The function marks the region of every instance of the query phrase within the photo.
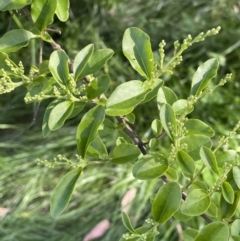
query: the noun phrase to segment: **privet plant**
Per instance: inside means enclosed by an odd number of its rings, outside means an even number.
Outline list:
[[[159,226],[171,219],[175,219],[180,222],[201,216],[205,221],[205,226],[198,230],[190,228],[183,231],[183,241],[233,241],[240,240],[240,222],[236,214],[240,196],[240,162],[236,151],[224,148],[229,139],[235,135],[240,123],[226,136],[220,138],[216,137],[214,131],[209,125],[198,119],[188,117],[196,105],[198,100],[218,87],[224,85],[231,77],[231,73],[214,85],[209,83],[216,77],[219,64],[216,58],[209,59],[198,68],[192,78],[189,94],[185,99],[179,99],[171,88],[165,86],[161,76],[166,73],[171,74],[175,67],[182,62],[182,53],[193,44],[218,33],[221,28],[212,29],[193,38],[189,35],[181,44],[178,40],[174,44],[174,52],[172,57],[166,62],[164,51],[165,41],[159,43],[159,55],[157,59],[153,54],[149,36],[141,30],[135,27],[127,28],[124,34],[122,44],[123,52],[133,68],[142,76],[141,80],[130,80],[119,85],[111,94],[107,93],[110,83],[110,77],[105,74],[98,75],[98,71],[113,56],[113,51],[107,48],[95,50],[93,44],[87,45],[71,60],[65,52],[52,38],[50,34],[52,30],[47,27],[53,22],[55,13],[59,20],[64,21],[68,19],[69,0],[6,0],[0,2],[0,11],[9,11],[19,28],[6,32],[0,39],[0,94],[7,93],[22,85],[26,87],[27,91],[25,98],[25,103],[39,103],[47,99],[52,99],[43,116],[42,133],[44,138],[64,125],[65,121],[76,116],[82,111],[83,116],[76,130],[77,161],[68,160],[64,155],[60,155],[52,162],[40,159],[36,162],[52,167],[63,162],[70,166],[72,170],[62,177],[52,193],[50,205],[50,212],[53,217],[59,216],[67,206],[76,183],[85,167],[96,164],[109,162],[119,165],[131,164],[133,177],[140,180],[161,179],[161,184],[157,193],[153,193],[152,198],[149,202],[151,206],[151,212],[145,226],[134,228],[127,214],[122,212],[122,221],[127,230],[120,240],[138,241],[143,240],[149,241],[157,240]],[[22,62],[16,64],[9,58],[8,53],[15,52],[28,45],[32,39],[37,39],[40,43],[46,42],[52,45],[53,51],[48,60],[42,61],[41,53],[39,66],[31,66],[30,72],[26,74]],[[151,125],[152,135],[147,144],[142,142],[129,125],[135,123],[134,108],[138,105],[142,105],[150,101],[156,102],[156,109],[159,113],[159,119],[153,119]],[[112,151],[107,150],[102,137],[116,138],[116,144]],[[32,25],[25,30],[17,16],[19,11],[27,18]],[[161,152],[161,138],[169,141],[168,151]],[[213,182],[209,182],[208,176],[212,177]],[[87,112],[83,110],[87,104]]]

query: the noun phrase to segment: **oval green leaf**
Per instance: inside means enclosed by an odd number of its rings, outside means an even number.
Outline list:
[[[212,58],[205,62],[198,68],[193,77],[192,81],[191,90],[191,94],[193,95],[197,95],[207,87],[212,78],[216,77],[219,64],[218,60],[216,58]]]
[[[120,85],[116,88],[108,99],[106,105],[107,109],[106,110],[106,114],[115,116],[119,115],[125,115],[130,113],[134,108],[137,105],[143,100],[144,100],[146,95],[150,90],[147,83],[137,80],[131,80]]]
[[[186,149],[184,149],[185,153],[186,151],[190,157],[195,161],[199,160],[200,158],[200,154],[199,156],[200,148],[203,146],[207,146],[205,147],[211,148],[212,144],[211,140],[208,136],[196,134],[188,136],[186,136],[180,139],[180,145],[186,144]]]
[[[222,183],[222,193],[224,198],[228,203],[233,204],[234,200],[234,191],[230,184],[229,183],[225,181],[225,182]]]
[[[225,163],[233,165],[235,161],[237,156],[237,152],[234,150],[226,150],[222,152],[217,152],[216,155],[217,165],[222,168],[223,166],[224,168]]]
[[[162,154],[156,153],[150,153],[140,158],[138,162],[134,164],[132,171],[133,175],[135,178],[143,180],[152,179],[160,176],[163,175],[168,168],[168,164],[166,159]]]
[[[188,119],[185,123],[184,121],[184,125],[187,130],[187,135],[199,134],[208,136],[209,137],[213,137],[215,133],[213,129],[205,123],[197,119]]]
[[[232,224],[230,230],[231,228],[231,235],[239,235],[240,233],[240,220],[238,219],[236,219]]]
[[[180,99],[176,101],[172,104],[172,107],[176,115],[186,115],[190,113],[194,110],[193,106],[190,107],[188,101],[185,99]]]
[[[74,79],[77,81],[81,73],[86,65],[92,54],[94,50],[94,46],[93,44],[89,44],[80,51],[76,56],[73,63],[73,69]]]
[[[4,52],[5,53],[9,53],[18,51],[21,48],[27,46],[30,40],[35,38],[39,37],[31,32],[23,29],[15,29],[17,30],[13,30],[9,31],[3,35],[0,39],[0,51]]]
[[[178,175],[177,171],[173,168],[169,166],[166,172],[165,171],[165,175],[167,178],[168,179],[172,181],[178,181]]]
[[[87,63],[83,68],[81,72],[78,77],[80,79],[88,75],[93,74],[99,70],[99,69],[103,67],[106,62],[111,58],[114,52],[110,49],[101,49],[94,52],[93,52],[89,59]]]
[[[12,10],[16,10],[21,9],[27,5],[31,4],[32,0],[1,0],[0,3],[0,11]]]
[[[162,132],[162,125],[160,120],[158,119],[156,119],[152,122],[151,127],[153,133],[156,137],[160,135]]]
[[[198,216],[206,212],[209,207],[211,202],[210,197],[207,193],[206,191],[199,189],[194,189],[188,194],[186,199],[182,205],[181,208],[181,212],[189,216]]]
[[[122,144],[117,145],[113,151],[112,158],[111,162],[117,164],[121,164],[129,162],[133,162],[137,160],[139,155],[141,154],[141,153],[138,147],[133,144],[126,143],[122,143]]]
[[[65,101],[56,105],[52,110],[49,116],[48,125],[49,129],[52,131],[54,131],[62,127],[64,123],[68,118],[71,114],[74,107],[74,103],[71,101]]]
[[[164,86],[162,87],[158,90],[157,97],[157,101],[159,111],[163,105],[167,103],[171,105],[175,102],[176,102],[178,98],[177,98],[176,94],[169,88]]]
[[[133,27],[126,29],[123,36],[122,48],[124,54],[131,64],[133,68],[134,69],[140,74],[144,77],[148,79],[152,79],[153,75],[154,66],[154,62],[153,55],[151,47],[150,39],[148,35],[138,28],[134,27]]]
[[[128,216],[125,212],[122,212],[122,221],[126,229],[127,229],[132,233],[136,233],[133,227],[132,226],[130,219]]]
[[[78,115],[82,110],[85,106],[87,104],[84,102],[74,102],[74,107],[71,114],[68,118],[69,119],[70,119]]]
[[[183,238],[184,241],[194,241],[198,234],[198,231],[194,229],[189,228],[185,230],[184,230],[182,234]]]
[[[55,10],[55,12],[60,21],[64,22],[68,20],[69,16],[69,7],[70,5],[69,0],[57,0],[56,12]]]
[[[50,207],[50,212],[51,214],[54,218],[59,216],[64,210],[67,206],[69,202],[76,183],[81,173],[82,169],[83,168],[76,168],[70,172],[65,175],[59,182],[55,188],[51,196]]]
[[[169,104],[165,104],[161,107],[160,114],[160,119],[163,127],[166,132],[171,139],[174,140],[174,136],[177,134],[177,130],[176,117],[174,112],[172,108]]]
[[[49,69],[54,78],[60,85],[63,84],[67,87],[68,87],[69,83],[69,72],[68,63],[69,59],[65,52],[61,50],[57,50],[52,53],[49,60]]]
[[[201,159],[205,165],[211,168],[214,172],[218,174],[218,170],[217,163],[214,153],[208,148],[204,146],[203,145],[200,149],[200,155]]]
[[[87,150],[87,155],[89,156],[101,158],[106,158],[108,155],[106,147],[103,142],[99,136],[97,136],[90,144]]]
[[[170,218],[171,218],[174,213],[179,209],[181,202],[182,194],[180,186],[175,182],[169,182],[161,187],[156,195],[155,199],[152,205],[152,210],[151,210],[153,218],[156,222],[160,223],[164,223]]]
[[[235,166],[233,169],[233,177],[235,182],[239,189],[240,189],[240,171],[239,167]]]
[[[185,151],[181,150],[179,152],[178,150],[177,156],[177,160],[182,171],[187,175],[191,177],[194,175],[195,169],[195,163],[194,161]]]
[[[215,221],[207,225],[201,229],[198,235],[194,241],[228,241],[229,239],[229,230],[228,226],[224,223],[219,221]]]
[[[51,24],[53,21],[53,19],[57,5],[57,1],[59,0],[34,0],[31,6],[31,15],[36,27],[42,32],[43,31],[47,28],[47,26]]]
[[[84,158],[85,158],[86,152],[88,147],[93,140],[97,137],[98,131],[99,126],[101,125],[104,119],[105,115],[104,107],[99,105],[100,106],[96,106],[90,110],[86,113],[85,114],[82,119],[78,126],[76,136],[77,143],[79,154]]]
[[[89,99],[93,99],[97,97],[106,92],[110,84],[110,77],[107,75],[101,75],[96,78],[93,79],[88,85],[86,90],[86,94],[88,98]]]

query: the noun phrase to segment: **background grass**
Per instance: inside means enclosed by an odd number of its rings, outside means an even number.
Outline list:
[[[44,140],[41,134],[41,124],[44,110],[49,101],[44,102],[41,106],[34,126],[18,138],[13,139],[18,133],[29,125],[34,113],[35,105],[26,105],[23,100],[25,93],[24,88],[20,88],[11,93],[0,96],[0,207],[9,209],[9,214],[0,217],[0,239],[6,241],[44,240],[57,241],[81,240],[100,220],[109,219],[111,225],[109,230],[100,240],[108,241],[118,240],[125,231],[120,219],[121,201],[126,191],[133,187],[137,188],[137,195],[133,202],[130,213],[135,225],[141,225],[149,215],[150,209],[149,200],[152,193],[157,189],[158,181],[141,182],[133,179],[127,166],[105,165],[88,167],[77,184],[69,207],[59,219],[53,220],[49,213],[49,200],[52,191],[60,179],[69,169],[65,166],[59,166],[53,169],[36,165],[36,158],[51,160],[60,153],[74,159],[76,151],[75,135],[76,127],[80,120],[80,116],[69,122],[60,130],[52,133]],[[223,0],[208,1],[204,0],[185,1],[165,0],[136,0],[132,1],[120,0],[101,0],[97,1],[89,0],[71,0],[70,20],[65,23],[55,22],[52,27],[62,31],[61,35],[54,34],[54,38],[68,53],[72,58],[81,48],[90,43],[94,43],[96,48],[108,47],[114,50],[115,54],[103,71],[108,72],[112,79],[111,91],[119,84],[125,81],[140,78],[130,67],[121,50],[121,39],[126,28],[132,26],[138,27],[145,31],[151,38],[153,50],[157,52],[159,42],[163,39],[167,42],[166,54],[170,56],[173,50],[172,45],[175,40],[182,40],[189,34],[195,36],[199,33],[220,25],[222,29],[219,35],[209,38],[203,43],[196,44],[183,55],[184,61],[176,70],[172,76],[164,76],[165,84],[174,90],[181,97],[186,97],[189,92],[191,78],[197,67],[201,63],[212,57],[218,57],[220,61],[219,80],[227,73],[233,72],[233,79],[222,88],[217,90],[214,94],[202,99],[192,115],[207,122],[220,134],[226,134],[226,130],[230,130],[239,119],[240,107],[239,87],[240,49],[240,8],[239,1]],[[139,106],[135,111],[137,122],[134,128],[141,138],[147,138],[149,134],[149,126],[153,118],[158,118],[158,113],[154,102],[145,106]],[[174,241],[179,239],[175,221],[171,220],[161,227],[160,234],[157,240],[166,241]],[[22,59],[27,69],[33,60],[31,46],[11,55],[16,62]],[[11,16],[5,12],[0,14],[0,33],[4,34],[8,27]],[[182,224],[183,228],[187,226],[199,227],[204,221],[196,218],[194,222]],[[46,43],[44,47],[44,57],[47,58],[52,50]],[[238,137],[229,144],[237,148],[239,144]],[[29,24],[22,18],[26,27]],[[13,21],[11,28],[16,28]],[[35,49],[39,50],[36,42]],[[108,145],[112,144],[108,138]]]

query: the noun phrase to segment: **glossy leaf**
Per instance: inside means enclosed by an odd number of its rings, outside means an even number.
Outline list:
[[[211,217],[218,217],[218,212],[219,214],[218,209],[218,207],[214,204],[216,203],[211,202],[211,203],[207,211],[206,210],[206,215],[210,216]]]
[[[180,145],[186,144],[186,148],[184,151],[195,161],[199,160],[200,158],[199,151],[200,153],[200,148],[203,146],[210,148],[211,148],[212,144],[211,139],[205,135],[195,134],[194,135],[186,136],[180,139]]]
[[[193,176],[195,171],[195,163],[194,161],[185,151],[181,150],[179,152],[178,150],[177,156],[177,160],[182,171],[188,175],[189,176]]]
[[[159,119],[155,119],[152,123],[151,125],[151,129],[153,133],[156,137],[160,135],[162,132],[162,125],[160,120]]]
[[[163,105],[167,103],[171,105],[175,102],[176,102],[178,98],[177,97],[175,93],[169,88],[164,86],[162,87],[158,90],[157,97],[157,101],[159,111]]]
[[[138,74],[140,74],[147,79],[152,79],[154,67],[153,55],[151,47],[150,39],[148,35],[138,28],[134,27],[133,27],[126,29],[125,33],[124,31],[122,46],[124,54],[131,64],[134,69],[140,73]]]
[[[159,146],[160,148],[161,141],[159,139],[153,138],[151,140],[150,138],[148,145],[151,151],[153,151],[157,149]]]
[[[64,123],[68,118],[71,114],[74,107],[74,103],[71,101],[63,101],[65,102],[58,103],[52,110],[49,116],[48,125],[49,129],[52,131],[54,131],[62,127]]]
[[[195,180],[191,185],[191,188],[194,189],[201,189],[207,192],[209,189],[205,182],[199,180]]]
[[[16,10],[21,9],[26,6],[30,4],[31,4],[32,0],[1,0],[0,3],[0,11],[12,10]]]
[[[182,234],[183,238],[184,241],[194,241],[198,234],[198,231],[194,229],[189,228],[185,230],[184,230]]]
[[[33,0],[31,7],[31,15],[36,27],[42,32],[43,31],[47,28],[47,26],[51,24],[53,21],[53,19],[57,5],[57,1],[59,0]]]
[[[76,116],[82,111],[86,104],[85,102],[74,102],[74,106],[72,112],[68,118],[69,119],[74,118]]]
[[[127,228],[130,232],[135,233],[135,231],[133,227],[132,226],[130,219],[126,213],[124,212],[122,212],[122,221],[126,229]]]
[[[240,233],[240,220],[238,219],[236,219],[232,224],[230,229],[231,231],[231,235],[239,235]]]
[[[188,119],[184,124],[184,125],[187,130],[187,135],[199,134],[208,136],[209,137],[213,137],[215,133],[213,129],[205,123],[197,119]]]
[[[200,148],[200,155],[201,159],[205,165],[211,168],[214,172],[218,174],[218,170],[217,163],[214,153],[208,148],[203,146],[203,147]]]
[[[70,5],[69,0],[57,0],[56,13],[56,14],[60,21],[66,22],[64,21],[68,20],[69,16],[69,7]]]
[[[186,199],[182,205],[181,208],[181,212],[184,214],[191,216],[198,216],[204,213],[209,207],[211,202],[210,199],[209,195],[204,190],[198,189],[194,189],[188,194]]]
[[[178,134],[177,133],[177,127],[175,114],[172,108],[169,104],[165,104],[161,107],[160,114],[160,119],[163,127],[166,132],[171,139],[174,139],[174,135]]]
[[[113,92],[108,99],[106,105],[107,109],[106,110],[106,114],[115,116],[119,115],[125,115],[131,113],[134,108],[137,105],[144,99],[146,95],[150,90],[148,87],[148,84],[138,80],[131,80],[133,81],[126,82],[118,86]]]
[[[49,60],[49,69],[54,78],[60,85],[63,84],[67,87],[68,87],[69,81],[69,76],[68,61],[69,59],[65,52],[61,50],[57,50],[52,53]]]
[[[225,164],[225,163],[230,164],[234,164],[235,161],[237,156],[237,152],[234,150],[226,150],[222,152],[217,152],[216,154],[216,158],[218,166],[222,168]]]
[[[114,52],[110,49],[101,49],[92,53],[87,63],[83,68],[81,72],[78,76],[79,79],[88,75],[93,74],[103,67],[106,62],[111,58]]]
[[[165,175],[169,180],[174,181],[178,181],[178,175],[177,171],[173,168],[169,166],[166,172],[165,171]]]
[[[194,108],[189,106],[188,101],[185,99],[180,99],[176,101],[172,104],[172,107],[176,115],[186,115],[190,113],[194,110]]]
[[[58,217],[64,210],[67,206],[69,202],[76,183],[81,173],[82,169],[83,168],[76,168],[65,175],[58,183],[53,192],[51,196],[50,207],[50,212],[53,217]]]
[[[233,166],[233,177],[235,182],[239,189],[240,189],[240,171],[239,167],[235,166],[234,168]]]
[[[193,95],[197,95],[207,87],[212,78],[216,77],[219,64],[218,60],[215,58],[211,58],[213,59],[210,59],[201,65],[197,70],[193,77],[192,81],[191,90],[191,94]]]
[[[6,53],[16,52],[17,51],[23,47],[27,46],[30,40],[38,37],[38,36],[29,31],[22,29],[17,29],[15,30],[11,30],[5,33],[0,39],[0,51]]]
[[[78,80],[81,73],[85,67],[92,54],[94,50],[94,46],[93,44],[89,44],[80,51],[76,56],[73,63],[73,69],[74,79],[77,80]]]
[[[105,115],[103,106],[95,106],[95,107],[88,111],[83,117],[79,125],[78,126],[76,135],[78,150],[81,157],[85,158],[85,157],[87,149],[91,142],[97,137],[98,131],[99,126],[101,125],[104,119]]]
[[[183,214],[179,208],[174,214],[173,216],[176,220],[181,221],[187,221],[191,219],[193,217]]]
[[[122,164],[128,162],[132,162],[136,161],[141,153],[138,147],[132,144],[127,143],[123,143],[121,144],[116,146],[114,150],[113,149],[112,159],[112,163],[118,164]]]
[[[159,223],[164,223],[170,218],[171,218],[174,213],[179,209],[181,202],[182,194],[181,189],[177,183],[175,182],[169,182],[161,187],[158,192],[152,205],[152,215],[154,220]]]
[[[125,116],[126,121],[132,124],[136,123],[135,122],[135,117],[134,113],[131,113]]]
[[[96,78],[93,79],[88,85],[86,90],[86,94],[88,98],[89,99],[93,99],[97,97],[106,92],[110,84],[110,77],[107,75],[101,75]]]
[[[138,179],[144,180],[151,179],[158,177],[164,174],[168,167],[168,164],[166,159],[162,154],[156,153],[150,153],[140,158],[137,163],[133,166],[132,172],[134,177]]]
[[[51,131],[48,125],[49,117],[51,112],[56,105],[62,102],[61,100],[55,100],[51,102],[47,107],[44,114],[42,128],[42,133],[44,138],[46,138],[46,137]]]
[[[228,226],[224,223],[219,221],[215,221],[207,225],[201,229],[198,235],[194,241],[228,241],[229,237],[229,230]]]
[[[228,203],[233,204],[234,200],[234,193],[233,189],[229,183],[225,181],[225,182],[222,183],[222,193],[224,198]]]

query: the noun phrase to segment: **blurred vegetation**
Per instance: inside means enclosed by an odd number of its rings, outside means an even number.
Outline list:
[[[150,208],[149,201],[151,194],[158,187],[158,182],[140,182],[133,179],[127,166],[105,165],[101,166],[101,171],[95,166],[88,168],[79,180],[68,209],[58,220],[53,220],[49,213],[49,200],[51,192],[58,181],[69,170],[64,166],[51,169],[36,165],[36,158],[51,160],[60,153],[74,159],[76,153],[75,132],[81,116],[68,122],[65,127],[59,131],[52,133],[44,140],[41,134],[41,124],[44,111],[48,101],[41,104],[36,121],[32,128],[17,138],[15,136],[31,124],[36,105],[26,105],[23,100],[25,93],[24,88],[19,88],[11,94],[0,95],[0,208],[8,208],[9,213],[5,216],[0,212],[0,240],[18,241],[37,240],[61,241],[80,240],[101,220],[108,219],[111,225],[109,231],[100,239],[105,241],[118,240],[125,231],[120,219],[121,201],[126,191],[133,187],[137,188],[137,195],[133,202],[130,212],[135,224],[142,224],[148,216]],[[164,79],[166,85],[174,89],[178,96],[188,96],[191,78],[199,64],[212,57],[217,57],[221,65],[218,77],[215,81],[219,81],[226,73],[233,72],[232,80],[212,94],[202,99],[195,110],[191,115],[201,118],[208,123],[220,134],[226,134],[240,118],[240,111],[239,81],[240,73],[240,6],[239,1],[229,0],[183,0],[135,0],[131,1],[123,0],[71,0],[70,20],[65,23],[56,22],[50,27],[61,30],[62,35],[54,34],[54,38],[66,51],[72,58],[81,48],[90,43],[94,43],[96,48],[102,48],[106,46],[114,50],[115,54],[103,71],[110,73],[112,80],[111,92],[119,83],[129,80],[141,78],[131,68],[121,52],[121,40],[125,29],[131,26],[139,27],[147,33],[151,38],[153,50],[157,52],[159,43],[163,39],[167,42],[166,55],[171,56],[173,49],[173,42],[184,38],[189,34],[195,36],[199,33],[218,26],[223,27],[219,35],[209,38],[205,42],[194,45],[183,56],[184,61],[176,70],[172,76],[166,75]],[[134,128],[141,138],[148,139],[150,122],[159,116],[155,103],[145,105],[136,108],[135,112],[137,120]],[[38,42],[34,43],[30,46],[10,56],[17,62],[22,59],[26,67],[37,61]],[[175,226],[174,220],[163,225],[158,240],[167,241],[173,241],[178,240],[178,232]],[[5,12],[0,14],[0,35],[4,34],[8,28],[17,28],[9,13]],[[189,226],[197,228],[204,221],[196,218],[195,222],[183,222],[183,227]],[[44,48],[45,59],[51,53],[52,49],[46,44]],[[239,145],[239,139],[230,142],[236,149]],[[21,16],[25,26],[29,23]],[[112,140],[106,140],[110,146]]]

